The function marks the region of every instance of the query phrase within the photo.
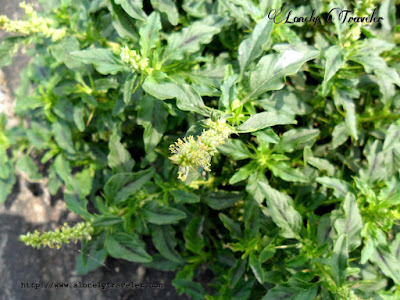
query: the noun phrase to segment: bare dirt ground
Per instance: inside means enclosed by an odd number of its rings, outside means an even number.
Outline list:
[[[47,180],[37,183],[29,182],[20,174],[11,194],[5,203],[0,205],[0,300],[28,300],[39,299],[43,300],[78,299],[138,299],[142,300],[151,299],[189,299],[186,297],[177,295],[171,283],[174,276],[174,272],[162,272],[151,269],[145,269],[142,265],[119,260],[107,259],[104,266],[84,276],[78,276],[74,270],[76,258],[79,254],[79,245],[70,244],[58,250],[52,249],[43,249],[37,250],[26,246],[18,240],[20,235],[33,230],[52,230],[66,222],[76,222],[79,218],[67,210],[61,194],[52,198],[47,189]],[[20,52],[11,66],[5,67],[0,71],[0,112],[6,113],[9,126],[20,121],[12,113],[13,103],[13,95],[20,82],[19,77],[20,73],[30,60]],[[116,284],[128,282],[154,284],[161,286],[157,288],[148,288],[120,289],[85,288],[82,284],[95,283],[115,283]],[[20,18],[23,14],[18,5],[19,1],[7,0],[0,0],[0,15],[6,15],[11,18]],[[55,283],[67,283],[73,287],[54,288]],[[0,41],[7,35],[0,30]],[[37,1],[25,1],[33,3]],[[75,283],[78,287],[74,288]]]

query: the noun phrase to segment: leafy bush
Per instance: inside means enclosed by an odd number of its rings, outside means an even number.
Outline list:
[[[38,14],[28,5],[23,5],[28,16],[23,22],[0,18],[1,28],[16,33],[3,40],[0,47],[2,66],[9,64],[20,45],[25,45],[34,59],[22,75],[22,83],[16,94],[16,114],[24,120],[19,126],[6,129],[6,119],[1,119],[0,146],[0,201],[4,201],[15,183],[15,166],[33,181],[48,177],[50,193],[55,194],[61,188],[68,208],[86,222],[41,236],[38,232],[20,238],[35,247],[65,244],[71,239],[82,239],[82,251],[75,268],[82,275],[100,266],[107,256],[124,259],[162,270],[178,270],[174,284],[179,293],[185,293],[197,299],[399,299],[400,295],[400,151],[400,76],[399,28],[396,24],[396,1],[294,1],[291,16],[320,16],[319,22],[289,23],[284,21],[285,11],[274,21],[273,17],[283,5],[282,1],[219,0],[185,1],[71,0],[59,1],[41,0],[42,11]],[[341,22],[331,9],[345,7],[355,10],[354,16],[380,16],[382,21],[369,23]],[[197,279],[205,267],[214,278],[206,284]]]

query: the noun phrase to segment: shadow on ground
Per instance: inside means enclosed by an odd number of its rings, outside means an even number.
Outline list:
[[[171,282],[174,277],[174,272],[161,272],[150,269],[145,269],[138,264],[117,260],[110,259],[106,261],[105,266],[83,276],[76,275],[74,267],[79,247],[75,245],[67,245],[59,250],[49,249],[43,249],[37,250],[26,246],[18,239],[20,235],[33,230],[35,226],[25,222],[23,217],[0,214],[0,300],[29,300],[38,299],[42,300],[81,299],[95,299],[99,300],[112,299],[139,299],[143,300],[164,299],[187,299],[189,298],[177,295]],[[83,287],[86,284],[98,284],[99,282],[103,285],[109,283],[115,284],[132,282],[139,285],[134,288],[106,288],[108,289]],[[69,287],[55,287],[55,284],[69,284]],[[150,288],[150,284],[158,286]]]

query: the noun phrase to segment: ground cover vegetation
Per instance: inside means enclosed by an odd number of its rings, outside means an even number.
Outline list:
[[[194,299],[400,299],[400,93],[400,28],[397,24],[396,1],[302,1],[198,0],[93,0],[41,0],[41,10],[37,12],[30,5],[22,4],[27,14],[23,21],[0,17],[0,27],[11,34],[0,43],[0,66],[11,65],[13,55],[22,48],[34,58],[21,76],[21,85],[16,94],[15,114],[22,120],[19,126],[8,128],[5,116],[0,117],[0,202],[5,201],[16,181],[16,168],[33,182],[48,177],[50,193],[55,194],[61,189],[67,208],[82,217],[82,223],[65,225],[55,232],[28,233],[20,238],[28,245],[57,247],[74,240],[81,240],[81,251],[75,268],[82,275],[101,266],[107,256],[142,263],[147,267],[178,271],[173,284],[179,293],[185,293]],[[199,274],[208,269],[209,282],[199,281]],[[339,9],[353,10],[340,20]]]

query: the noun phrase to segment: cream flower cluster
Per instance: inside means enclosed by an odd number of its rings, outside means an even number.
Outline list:
[[[64,244],[68,244],[72,240],[76,241],[82,239],[90,240],[94,229],[93,228],[90,223],[82,222],[71,227],[66,223],[60,228],[58,228],[54,231],[50,231],[42,233],[42,234],[37,230],[32,233],[28,233],[20,237],[20,240],[28,246],[32,246],[34,248],[46,247],[47,246],[51,248],[55,247],[58,249]]]
[[[32,5],[21,2],[20,7],[24,9],[27,16],[27,20],[11,20],[4,16],[0,16],[0,28],[8,32],[17,33],[24,35],[36,34],[38,33],[42,34],[47,37],[51,37],[53,41],[61,40],[66,34],[65,29],[56,29],[52,28],[53,23],[51,20],[44,18],[38,16]]]
[[[126,46],[121,49],[121,51],[120,56],[123,61],[128,64],[136,71],[140,73],[144,72],[147,73],[151,73],[152,69],[150,68],[149,67],[149,62],[148,58],[142,58],[138,52],[134,50],[131,50]]]
[[[198,167],[202,167],[205,171],[211,171],[210,167],[211,165],[211,158],[218,152],[217,147],[225,143],[225,141],[233,132],[230,126],[226,123],[225,119],[220,119],[215,122],[208,118],[206,125],[210,128],[207,130],[203,130],[202,134],[195,139],[193,136],[189,136],[183,139],[178,139],[178,141],[170,145],[170,150],[173,155],[169,159],[175,164],[179,165],[178,178],[184,182],[187,178],[189,172],[197,172]]]
[[[355,11],[354,15],[357,16],[371,16],[373,12],[376,7],[376,1],[374,0],[357,0],[355,6]],[[345,46],[347,47],[351,46],[352,42],[357,40],[360,38],[362,25],[367,27],[368,23],[364,24],[360,22],[356,22],[358,23],[353,24],[346,34],[346,38],[347,42]]]

